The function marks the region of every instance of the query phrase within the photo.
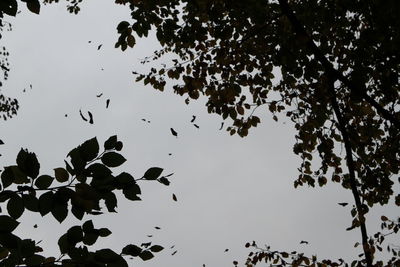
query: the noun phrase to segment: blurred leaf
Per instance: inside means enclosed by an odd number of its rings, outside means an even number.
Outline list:
[[[9,200],[7,204],[7,210],[9,214],[12,218],[17,219],[22,215],[25,209],[23,200],[18,194],[14,194]]]
[[[118,153],[114,152],[106,152],[101,158],[102,163],[109,167],[117,167],[123,164],[126,160],[123,156]]]
[[[17,156],[17,164],[20,170],[22,171],[28,176],[32,178],[36,178],[37,177],[39,173],[40,165],[36,157],[35,153],[31,153],[21,148],[21,149]]]
[[[59,167],[61,168],[56,168],[54,169],[55,175],[55,179],[59,182],[61,183],[64,182],[68,181],[69,175],[67,171],[63,168]]]
[[[158,245],[154,245],[150,247],[150,249],[151,251],[156,253],[162,251],[164,248],[162,246]]]
[[[5,215],[0,215],[0,232],[10,232],[14,231],[14,230],[19,224],[19,222],[18,222],[14,219],[9,216]]]
[[[143,250],[139,247],[135,245],[131,244],[130,244],[126,246],[122,249],[122,254],[129,255],[135,257],[139,256],[142,251]]]
[[[40,4],[38,0],[29,0],[25,3],[27,4],[27,8],[32,12],[36,14],[39,14],[40,12]]]
[[[139,255],[139,257],[144,261],[146,261],[151,259],[155,256],[150,252],[151,251],[146,250],[142,251]]]
[[[153,167],[149,169],[148,169],[143,176],[146,180],[156,180],[161,174],[163,170],[162,168],[157,167]]]
[[[117,135],[114,135],[110,137],[104,142],[104,148],[105,150],[109,150],[114,149],[116,144],[118,140],[117,139]]]
[[[111,231],[109,229],[105,228],[100,228],[99,231],[99,236],[104,237],[106,237],[110,235],[111,233]]]
[[[54,178],[48,175],[40,175],[35,181],[35,186],[40,189],[47,189],[52,183],[54,179]]]
[[[93,138],[86,141],[81,145],[79,147],[79,151],[82,158],[84,160],[87,162],[94,160],[97,156],[99,152],[99,145],[96,137]]]

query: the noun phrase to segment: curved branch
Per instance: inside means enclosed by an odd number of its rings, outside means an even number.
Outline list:
[[[347,125],[346,121],[342,114],[337,101],[335,93],[334,86],[335,79],[329,78],[328,83],[329,92],[331,95],[331,103],[338,122],[338,128],[341,133],[345,147],[346,155],[346,161],[349,173],[349,180],[352,193],[355,201],[359,223],[360,223],[360,227],[364,252],[367,265],[367,267],[373,267],[372,262],[373,256],[370,247],[368,243],[368,237],[365,220],[364,212],[362,208],[362,204],[360,199],[360,195],[358,191],[357,186],[355,172],[355,168],[350,140],[350,138],[348,134],[346,125]]]

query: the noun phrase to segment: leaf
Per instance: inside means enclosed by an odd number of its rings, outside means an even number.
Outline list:
[[[25,209],[24,203],[22,198],[17,194],[14,194],[9,200],[7,204],[7,210],[9,214],[12,218],[17,219],[22,215]]]
[[[144,261],[146,261],[151,259],[155,256],[150,252],[151,251],[146,250],[142,251],[139,255],[139,257]]]
[[[0,138],[0,145],[3,145],[4,143]]]
[[[109,212],[116,212],[115,209],[117,206],[117,199],[114,193],[113,192],[109,192],[104,198],[105,204]]]
[[[170,184],[170,181],[166,178],[164,177],[162,177],[158,179],[159,182],[167,186],[171,185]]]
[[[82,159],[88,162],[94,160],[97,156],[99,152],[99,145],[96,137],[95,137],[86,141],[80,146],[79,147],[79,152],[81,155]]]
[[[108,108],[110,103],[110,99],[107,99],[106,102],[106,108]]]
[[[117,135],[114,135],[110,137],[104,142],[104,148],[105,150],[109,150],[114,149],[118,140],[117,139]]]
[[[121,154],[114,152],[107,152],[109,153],[105,153],[101,158],[102,163],[109,167],[117,167],[123,164],[126,160]]]
[[[123,193],[126,198],[133,201],[140,200],[142,200],[137,196],[141,193],[140,188],[137,184],[134,184],[130,186],[123,189]]]
[[[170,128],[171,134],[176,137],[178,136],[178,133],[172,128]]]
[[[158,245],[154,245],[150,247],[150,249],[151,251],[156,253],[162,251],[164,248],[162,246]]]
[[[14,230],[19,224],[19,222],[18,222],[14,219],[9,216],[5,215],[0,215],[0,232],[10,232],[14,231]]]
[[[59,182],[61,183],[64,182],[68,181],[69,175],[67,171],[63,168],[59,167],[61,168],[56,168],[54,169],[55,175],[55,179]]]
[[[116,261],[119,260],[120,256],[121,255],[119,255],[110,249],[100,249],[102,250],[97,250],[94,255],[95,260],[99,261],[103,263],[111,263]]]
[[[162,168],[156,167],[152,167],[147,170],[143,176],[144,179],[149,180],[156,180],[161,174],[163,170]]]
[[[67,232],[67,236],[69,243],[73,244],[74,245],[82,241],[83,239],[83,234],[82,227],[80,226],[72,226]]]
[[[89,119],[89,123],[92,124],[94,123],[93,118],[93,116],[91,112],[89,111],[88,110]]]
[[[80,108],[79,112],[81,117],[84,121],[88,121],[87,118],[84,117]]]
[[[193,123],[195,121],[196,117],[197,116],[193,115],[191,121],[189,122]]]
[[[25,208],[30,211],[35,212],[39,212],[39,201],[35,195],[29,194],[23,194],[22,197],[24,204]]]
[[[52,191],[48,191],[40,196],[39,199],[39,211],[42,217],[49,213],[52,209],[53,205],[54,195]]]
[[[348,203],[342,202],[340,203],[337,204],[344,207],[348,205]]]
[[[25,4],[27,4],[27,8],[32,12],[36,14],[39,14],[40,12],[40,4],[38,0],[30,0]]]
[[[62,223],[65,219],[67,217],[68,211],[68,203],[66,202],[62,203],[58,202],[55,202],[51,210],[51,212],[55,219],[60,223]]]
[[[121,253],[125,255],[129,255],[135,257],[139,256],[142,251],[143,250],[139,247],[135,245],[131,244],[129,244],[123,248]]]
[[[32,178],[36,178],[37,177],[39,173],[40,165],[36,157],[35,153],[31,153],[26,150],[21,148],[21,149],[17,156],[17,164],[20,170],[26,174],[28,176]]]
[[[107,228],[100,228],[99,231],[99,236],[104,237],[105,237],[109,236],[112,232]]]
[[[40,175],[35,181],[35,186],[39,189],[47,189],[52,183],[54,179],[54,178],[48,175]]]
[[[175,201],[177,201],[177,198],[175,194],[172,194],[172,199]]]

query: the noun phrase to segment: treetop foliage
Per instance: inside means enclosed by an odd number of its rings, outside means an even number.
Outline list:
[[[399,232],[400,219],[382,217],[382,231],[373,235],[368,235],[365,216],[374,205],[387,205],[391,200],[400,207],[400,194],[394,191],[393,185],[398,182],[400,163],[400,98],[399,94],[400,44],[400,2],[396,0],[333,0],[309,1],[289,0],[267,1],[256,0],[242,1],[216,0],[115,0],[116,4],[127,5],[131,11],[131,21],[123,21],[117,25],[118,39],[115,46],[123,51],[135,45],[137,38],[146,37],[153,29],[162,47],[143,63],[159,59],[168,53],[177,57],[167,65],[153,67],[149,73],[135,73],[137,79],[161,91],[172,84],[175,93],[185,97],[186,104],[202,96],[207,98],[206,106],[209,113],[215,113],[232,122],[227,131],[243,137],[261,122],[259,114],[263,111],[270,111],[275,121],[283,113],[293,122],[297,132],[293,151],[301,157],[302,161],[294,186],[324,186],[329,180],[351,191],[355,204],[351,212],[352,222],[348,230],[359,228],[361,233],[362,252],[360,259],[353,261],[352,266],[398,266],[400,262],[398,250],[389,249],[393,256],[388,262],[376,261],[374,255],[377,250],[381,250],[386,234]],[[292,254],[271,251],[267,249],[251,255],[248,264],[254,264],[260,261],[272,262],[281,266],[285,264],[315,266],[317,260],[306,260],[296,252],[290,261],[283,260]],[[17,0],[8,0],[3,2],[0,10],[5,14],[16,15]],[[78,13],[80,0],[69,0],[67,9],[72,13]],[[39,13],[38,0],[25,1],[32,12]],[[328,261],[319,266],[335,266],[346,265],[344,261],[334,262]],[[45,4],[59,1],[44,0]]]

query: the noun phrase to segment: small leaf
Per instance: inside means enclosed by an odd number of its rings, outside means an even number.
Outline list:
[[[175,194],[172,194],[172,199],[175,201],[177,201],[177,198]]]
[[[155,253],[162,251],[164,248],[162,246],[158,245],[154,245],[150,247],[150,250],[153,252],[157,252]]]
[[[47,189],[52,183],[54,179],[54,178],[48,175],[40,175],[35,181],[35,186],[39,189]]]
[[[126,198],[133,201],[140,200],[142,200],[136,195],[139,195],[141,193],[140,188],[137,184],[133,184],[123,189],[123,193]]]
[[[100,228],[99,231],[99,236],[104,237],[105,237],[109,236],[112,232],[107,228]]]
[[[39,14],[40,12],[40,4],[38,0],[30,0],[25,4],[27,4],[27,8],[32,12],[36,14]]]
[[[102,163],[109,167],[117,167],[123,164],[126,160],[121,154],[114,152],[107,152],[109,153],[105,153],[101,158]]]
[[[117,141],[117,137],[118,136],[114,135],[110,137],[104,142],[104,148],[105,150],[109,150],[114,149],[116,144],[118,140]]]
[[[146,261],[152,259],[154,256],[150,251],[146,250],[144,251],[142,251],[139,255],[140,258],[144,261]]]
[[[162,168],[157,167],[153,167],[149,169],[148,169],[143,176],[146,180],[156,180],[161,174],[163,170]]]
[[[86,141],[80,146],[79,147],[79,151],[83,160],[87,161],[87,162],[95,159],[97,156],[99,152],[99,145],[96,137],[93,138]]]
[[[39,199],[39,211],[42,216],[44,216],[51,211],[51,210],[53,206],[54,195],[52,191],[48,191],[40,196]]]
[[[14,231],[14,230],[19,224],[19,222],[18,222],[14,219],[9,216],[5,215],[0,215],[0,232],[10,232]]]
[[[25,209],[24,203],[23,200],[18,194],[14,194],[10,199],[7,204],[7,210],[9,214],[12,218],[17,219],[22,215]]]
[[[51,212],[55,219],[60,223],[62,223],[65,219],[67,217],[68,211],[68,203],[66,202],[63,203],[55,202],[51,210]]]
[[[26,150],[22,149],[21,149],[17,156],[17,164],[20,170],[30,177],[35,178],[37,177],[39,173],[40,165],[35,154],[36,153],[31,153]]]
[[[135,245],[131,244],[130,244],[126,246],[122,249],[122,254],[127,255],[129,255],[135,257],[139,256],[142,251],[143,250],[139,247]]]
[[[63,168],[59,167],[61,168],[56,168],[54,169],[55,175],[56,180],[61,183],[64,182],[68,181],[69,175],[67,171]]]

